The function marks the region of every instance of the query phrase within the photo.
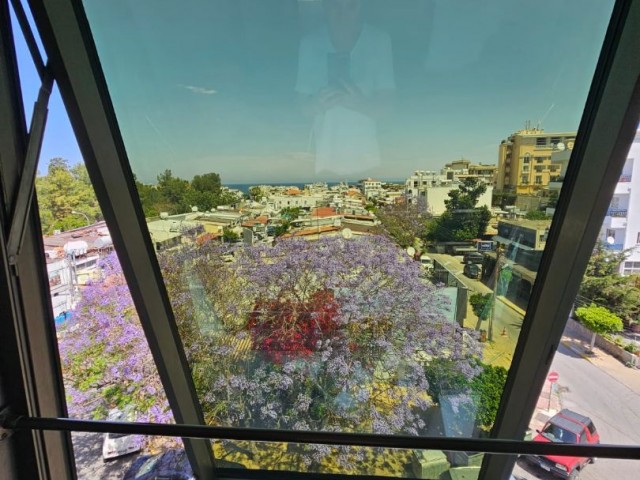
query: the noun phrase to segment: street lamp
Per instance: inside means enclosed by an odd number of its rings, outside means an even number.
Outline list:
[[[86,227],[91,225],[91,222],[87,214],[74,210],[73,209],[71,213],[77,215],[82,215],[85,219],[87,223]]]

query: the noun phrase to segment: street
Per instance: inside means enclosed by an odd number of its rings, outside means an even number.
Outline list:
[[[640,413],[638,409],[640,402],[640,371],[627,368],[617,360],[603,353],[599,354],[596,359],[585,359],[576,348],[570,349],[567,342],[563,342],[556,353],[552,365],[551,370],[559,373],[558,387],[563,407],[589,416],[593,421],[600,434],[601,444],[640,444]],[[580,476],[580,480],[599,480],[603,479],[632,480],[639,478],[640,461],[608,459],[598,459],[596,463],[585,467]],[[552,479],[548,475],[520,459],[514,472],[517,476],[528,479]]]
[[[493,326],[493,342],[486,342],[484,350],[484,362],[490,364],[509,368],[511,364],[524,316],[524,311],[502,297],[497,297],[495,308]],[[428,255],[452,274],[469,290],[469,296],[475,293],[489,294],[493,291],[479,280],[469,278],[463,274],[464,265],[461,256],[454,256],[446,254],[429,253]],[[469,304],[464,327],[472,329],[488,329],[488,320],[483,321],[481,325],[477,325],[477,319]]]
[[[106,462],[103,461],[102,457],[103,433],[97,433],[73,432],[72,439],[78,480],[121,480],[132,462],[137,458],[138,454],[134,454],[122,457]]]

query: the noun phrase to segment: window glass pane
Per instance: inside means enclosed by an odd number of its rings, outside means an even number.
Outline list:
[[[637,433],[636,411],[640,396],[640,380],[637,374],[640,335],[638,325],[640,298],[640,284],[632,266],[639,262],[624,261],[634,257],[635,229],[621,228],[622,224],[614,224],[615,219],[607,215],[602,226],[600,239],[592,254],[575,303],[575,307],[565,329],[560,346],[556,352],[530,424],[528,438],[538,441],[566,442],[578,439],[583,443],[639,445],[640,437]],[[617,460],[599,459],[595,464],[586,466],[579,478],[634,478],[637,466],[630,462]],[[637,194],[637,184],[620,177],[614,196],[623,188],[626,193]],[[553,471],[555,462],[540,461],[536,468],[528,469],[529,473],[541,472],[549,468]],[[628,204],[630,221],[639,221],[640,213],[635,202]],[[636,172],[631,169],[626,172],[632,178]],[[635,142],[631,148],[632,152],[639,147]],[[614,246],[618,243],[623,246],[619,249]]]
[[[370,1],[346,0],[307,1],[165,2],[160,10],[153,1],[86,1],[85,5],[144,210],[206,420],[209,424],[268,428],[457,436],[485,436],[492,425],[546,242],[561,183],[551,183],[551,165],[566,169],[612,5],[601,1],[516,5],[511,2]],[[542,120],[522,124],[521,111]]]

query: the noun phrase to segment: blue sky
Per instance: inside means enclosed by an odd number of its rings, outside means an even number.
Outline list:
[[[342,179],[338,173],[316,171],[313,142],[313,119],[304,117],[294,100],[300,39],[324,26],[322,3],[314,0],[197,0],[186,3],[170,0],[85,0],[85,5],[133,170],[142,181],[152,182],[165,167],[186,178],[210,171],[219,172],[226,183],[247,183]],[[577,130],[613,2],[601,0],[543,0],[528,3],[497,0],[369,0],[364,10],[365,21],[391,38],[396,89],[394,112],[377,121],[377,136],[382,158],[377,166],[356,173],[387,179],[404,179],[416,169],[439,169],[444,163],[463,157],[481,163],[496,163],[499,141],[523,126],[525,121],[539,122],[547,132]],[[74,163],[82,160],[56,90],[51,99],[49,125],[42,152],[43,162],[58,155]],[[29,115],[39,84],[22,42],[17,42],[27,111]]]

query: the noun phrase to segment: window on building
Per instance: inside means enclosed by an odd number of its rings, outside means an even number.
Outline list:
[[[640,244],[640,233],[639,231],[637,235],[637,239],[636,243],[639,244]]]
[[[536,146],[546,146],[547,144],[548,138],[546,137],[539,137],[537,138],[536,139]]]
[[[538,175],[536,175],[535,178],[535,184],[538,185],[542,184],[542,176]]]
[[[530,154],[526,153],[523,159],[523,163],[528,164],[530,163],[531,158]]]
[[[551,144],[555,145],[561,142],[561,137],[551,137],[550,142]]]

